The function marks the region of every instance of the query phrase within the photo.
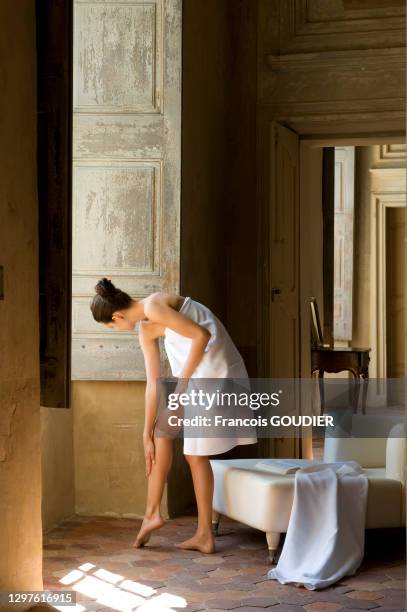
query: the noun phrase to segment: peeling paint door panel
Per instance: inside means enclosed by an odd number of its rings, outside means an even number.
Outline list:
[[[145,380],[144,363],[136,331],[127,333],[110,331],[93,320],[89,307],[97,281],[105,275],[136,299],[155,291],[179,291],[180,166],[181,144],[181,0],[150,0],[146,2],[131,0],[75,0],[73,27],[73,96],[72,295],[72,380]],[[163,368],[169,367],[162,349]]]
[[[353,283],[354,233],[354,199],[355,147],[351,146],[335,147],[335,196],[334,231],[334,340],[347,341],[352,341]]]

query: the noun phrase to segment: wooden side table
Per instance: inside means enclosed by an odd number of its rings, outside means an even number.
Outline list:
[[[342,371],[347,371],[351,372],[358,383],[363,381],[362,404],[362,412],[365,413],[367,391],[368,379],[369,378],[368,367],[370,360],[370,348],[342,347],[319,347],[311,350],[311,375],[318,371],[321,402],[321,414],[324,410],[324,392],[323,377],[325,372],[330,373],[338,373]],[[357,410],[360,392],[360,385],[356,384],[353,400],[355,413]]]

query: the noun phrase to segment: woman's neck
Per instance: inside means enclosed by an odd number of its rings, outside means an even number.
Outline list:
[[[149,319],[145,316],[144,309],[144,305],[143,300],[133,300],[133,302],[129,309],[129,315],[131,319],[131,321],[135,324],[140,321],[143,320],[147,320]]]

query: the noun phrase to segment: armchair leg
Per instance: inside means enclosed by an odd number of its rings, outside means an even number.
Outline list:
[[[268,547],[269,555],[269,559],[271,563],[275,561],[280,539],[280,533],[276,532],[267,532],[266,534],[266,538]]]
[[[217,512],[213,510],[212,513],[212,526],[214,535],[217,536],[218,534],[219,525],[220,519],[220,513]]]

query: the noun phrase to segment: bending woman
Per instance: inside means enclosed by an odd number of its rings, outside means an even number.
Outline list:
[[[132,331],[139,322],[139,339],[144,358],[147,379],[145,401],[145,419],[143,435],[144,451],[148,481],[146,511],[140,530],[134,543],[135,547],[143,546],[149,539],[152,532],[165,524],[159,510],[166,480],[172,461],[172,436],[156,435],[157,413],[156,380],[161,377],[158,338],[163,335],[166,353],[174,376],[180,379],[175,392],[181,392],[186,380],[193,378],[249,378],[241,356],[224,326],[209,308],[191,298],[163,292],[155,292],[144,298],[136,300],[114,286],[110,279],[104,278],[97,283],[91,309],[94,319],[109,328],[119,331]],[[184,437],[184,453],[191,470],[198,511],[198,523],[194,537],[175,545],[180,548],[198,550],[205,553],[215,552],[215,546],[212,525],[213,475],[208,456],[224,453],[237,445],[257,443],[256,435],[252,437]]]

